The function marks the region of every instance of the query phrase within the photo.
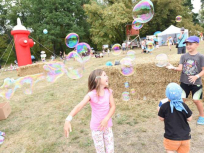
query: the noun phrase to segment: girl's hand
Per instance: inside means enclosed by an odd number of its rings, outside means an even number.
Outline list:
[[[108,123],[108,119],[109,120],[106,116],[101,122],[99,128],[99,129],[104,131],[107,127]]]
[[[194,84],[197,79],[197,76],[189,76],[188,78],[190,82]]]
[[[69,132],[72,132],[71,123],[69,121],[65,121],[64,128],[65,137],[68,138],[69,136]]]

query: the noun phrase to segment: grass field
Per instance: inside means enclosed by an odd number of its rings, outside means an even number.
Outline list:
[[[94,153],[95,150],[90,131],[89,124],[91,116],[91,109],[89,104],[84,107],[81,112],[76,115],[72,122],[73,131],[70,135],[70,139],[65,139],[63,131],[64,121],[68,114],[76,104],[80,102],[87,92],[88,87],[87,86],[88,77],[92,70],[103,67],[107,61],[113,61],[122,59],[126,55],[122,54],[118,56],[113,56],[95,59],[93,57],[85,66],[85,71],[83,77],[77,80],[71,80],[65,75],[52,84],[44,82],[39,82],[34,88],[32,95],[25,95],[19,89],[10,100],[12,111],[9,117],[5,120],[0,121],[0,131],[6,132],[5,141],[0,147],[0,153],[82,153]],[[157,117],[157,109],[158,101],[148,100],[144,101],[133,99],[127,102],[125,102],[120,99],[115,99],[116,105],[116,111],[113,117],[113,127],[115,147],[115,153],[164,153],[163,142],[164,127],[163,122],[159,121]],[[192,131],[191,153],[204,153],[204,126],[199,126],[195,124],[198,117],[198,112],[195,106],[190,99],[187,103],[193,112],[193,121],[190,122],[190,126]],[[173,50],[169,51],[168,47],[164,46],[154,50],[152,54],[142,54],[140,49],[135,50],[136,52],[136,60],[145,57],[155,57],[158,53],[177,54],[177,49],[173,46]],[[10,77],[17,78],[17,74],[14,70],[13,72],[3,72],[0,77],[0,83],[2,84],[4,78]],[[204,53],[204,42],[202,42],[198,49],[201,53]],[[4,102],[4,100],[0,98],[0,102]]]

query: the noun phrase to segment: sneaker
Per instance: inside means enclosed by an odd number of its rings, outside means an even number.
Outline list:
[[[200,116],[197,121],[197,124],[202,125],[204,125],[204,117],[202,117]]]

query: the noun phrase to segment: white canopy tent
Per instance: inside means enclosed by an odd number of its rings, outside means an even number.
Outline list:
[[[181,32],[181,28],[176,27],[172,25],[165,30],[157,35],[158,37],[159,46],[163,45],[162,44],[162,42],[166,42],[168,37],[171,36],[172,38],[176,37],[177,39],[177,35]],[[188,36],[187,37],[189,36],[188,31],[188,29],[185,29],[184,33]]]

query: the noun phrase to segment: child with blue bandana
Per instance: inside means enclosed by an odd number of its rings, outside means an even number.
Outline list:
[[[189,108],[183,101],[181,97],[182,93],[182,89],[181,88],[178,84],[174,83],[171,83],[167,86],[166,91],[166,95],[169,101],[165,103],[162,104],[159,110],[158,115],[160,120],[165,122],[164,123],[165,127],[164,139],[163,143],[167,153],[174,153],[175,150],[179,153],[189,153],[190,149],[191,130],[189,126],[188,121],[192,121],[192,112]]]

